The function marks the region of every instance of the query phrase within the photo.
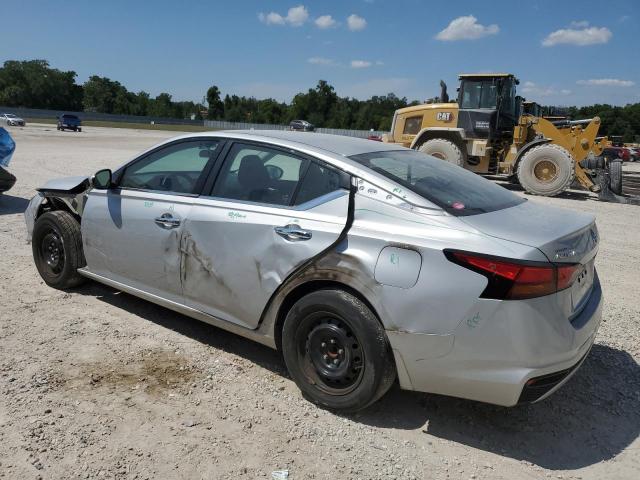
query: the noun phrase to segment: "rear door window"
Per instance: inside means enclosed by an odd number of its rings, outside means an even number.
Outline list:
[[[258,146],[235,143],[226,158],[212,191],[212,195],[216,197],[276,205],[289,206],[292,202],[293,196],[301,176],[305,169],[307,160],[281,150]]]
[[[350,157],[350,158],[429,200],[453,215],[460,216],[484,213],[511,207],[526,201],[504,188],[469,171],[447,162],[413,150],[399,150],[367,153]]]

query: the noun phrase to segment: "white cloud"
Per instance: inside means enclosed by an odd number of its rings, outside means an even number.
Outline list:
[[[598,79],[578,80],[576,83],[580,85],[595,86],[625,87],[630,87],[635,85],[635,82],[630,80],[625,80],[610,78],[601,78],[603,79]]]
[[[523,82],[523,88],[520,90],[524,93],[533,95],[538,97],[561,96],[566,96],[572,94],[572,91],[568,89],[558,89],[552,86],[542,86],[530,81]]]
[[[298,5],[300,6],[293,7],[288,10],[287,16],[285,20],[291,25],[297,27],[302,25],[308,20],[309,16],[308,10],[302,5]]]
[[[321,29],[327,29],[335,27],[337,23],[333,18],[331,15],[323,15],[317,18],[316,18],[314,22],[317,27]]]
[[[472,15],[467,16],[462,16],[452,20],[448,26],[436,35],[436,39],[443,41],[470,40],[478,39],[486,36],[498,34],[499,30],[498,25],[494,24],[486,26],[477,23],[477,18]]]
[[[271,12],[267,14],[261,13],[258,14],[259,20],[267,25],[283,25],[287,24],[296,27],[302,26],[309,18],[309,13],[305,6],[299,5],[300,6],[293,7],[288,10],[286,18],[276,12]]]
[[[565,44],[579,46],[584,46],[598,44],[605,44],[611,39],[612,33],[607,27],[589,27],[587,22],[582,22],[573,22],[571,27],[578,27],[584,25],[582,28],[569,28],[557,30],[551,33],[542,41],[542,46],[549,47],[561,44]]]
[[[312,57],[307,60],[308,63],[316,65],[335,65],[335,64],[334,60],[328,58],[322,57]]]
[[[285,19],[279,14],[275,12],[271,12],[267,14],[259,13],[258,16],[259,20],[263,23],[270,25],[285,25]]]
[[[375,63],[375,65],[379,66],[383,66],[384,64],[384,62],[379,60],[378,59]]]
[[[362,68],[367,68],[371,66],[373,64],[369,61],[361,60],[353,60],[350,62],[351,68],[359,69]]]
[[[355,14],[351,14],[347,19],[347,23],[349,30],[354,31],[360,31],[366,28],[367,23],[365,19]]]

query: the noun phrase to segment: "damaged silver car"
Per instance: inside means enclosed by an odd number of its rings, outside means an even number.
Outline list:
[[[593,343],[601,319],[602,291],[594,265],[599,236],[592,216],[543,206],[520,197],[468,171],[416,151],[349,137],[293,132],[250,131],[191,134],[173,139],[146,151],[114,172],[102,169],[92,177],[53,180],[40,189],[25,212],[36,267],[47,284],[55,288],[72,288],[89,278],[280,350],[292,377],[307,398],[329,409],[360,410],[380,398],[397,379],[403,389],[457,396],[507,406],[538,401],[559,388],[581,366]]]

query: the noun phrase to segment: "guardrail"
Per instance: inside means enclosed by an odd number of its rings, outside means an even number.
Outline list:
[[[33,119],[42,118],[55,118],[64,113],[76,115],[82,120],[91,121],[103,121],[137,123],[150,123],[172,125],[194,125],[208,127],[213,129],[232,130],[289,130],[289,125],[251,123],[245,122],[232,122],[220,120],[195,120],[133,115],[110,114],[94,112],[78,112],[59,110],[33,109],[0,106],[0,113],[11,113],[20,117]],[[324,128],[316,128],[315,132],[363,138],[371,136],[381,136],[386,132],[374,130],[359,130]]]

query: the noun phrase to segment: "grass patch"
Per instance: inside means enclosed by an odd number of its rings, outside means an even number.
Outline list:
[[[196,125],[164,124],[137,123],[131,122],[98,121],[89,120],[81,122],[83,127],[87,126],[96,127],[120,128],[148,130],[171,131],[194,132],[209,131],[217,130],[213,128]],[[56,124],[58,119],[52,118],[26,118],[25,120],[27,124],[31,123]]]

